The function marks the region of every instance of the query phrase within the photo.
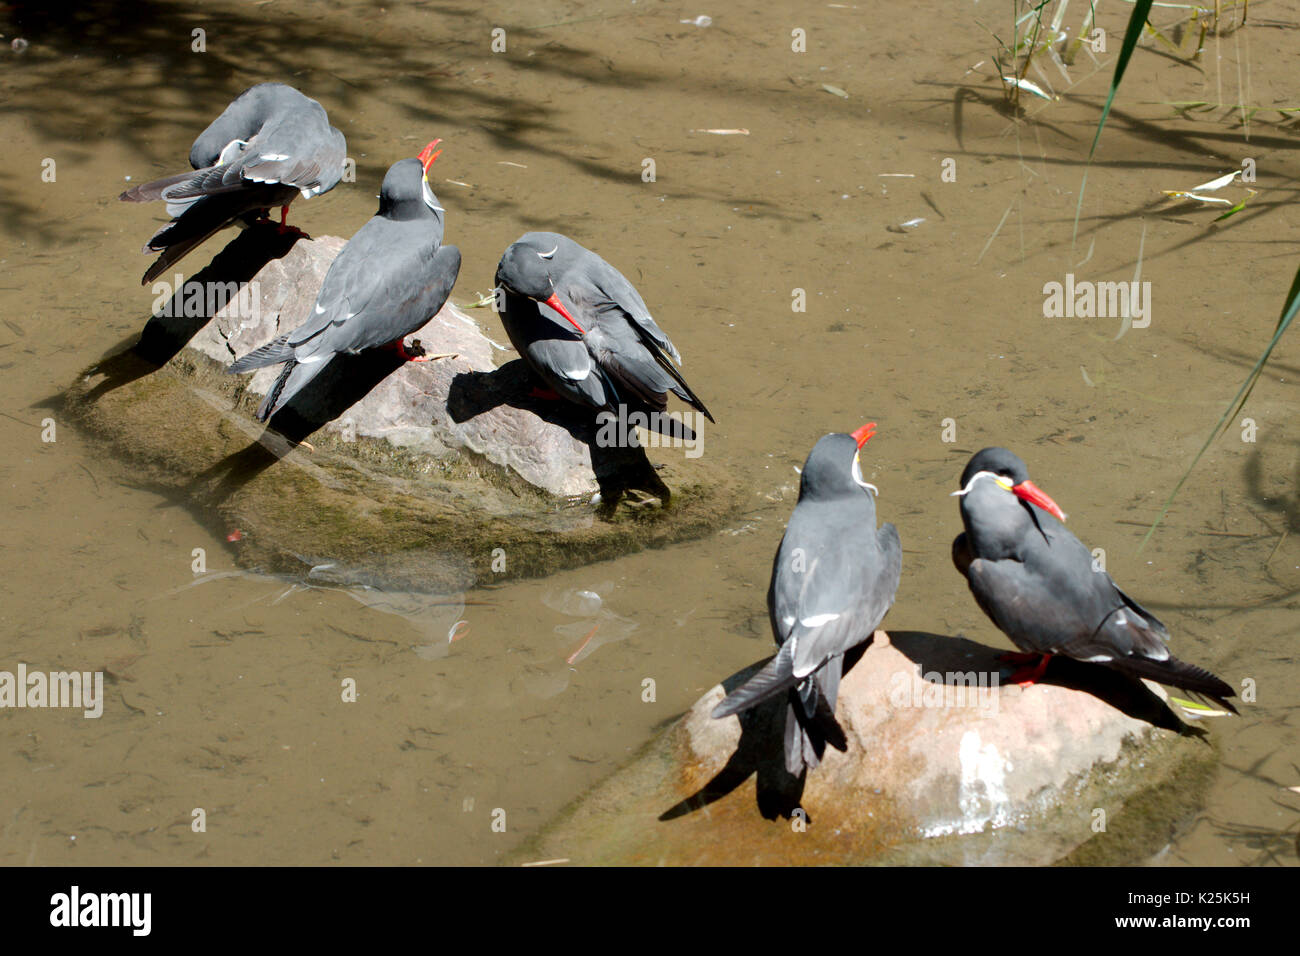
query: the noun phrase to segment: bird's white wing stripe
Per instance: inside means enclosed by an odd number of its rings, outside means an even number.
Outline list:
[[[806,628],[813,628],[821,626],[840,617],[840,613],[824,613],[805,618],[800,621],[801,625]]]

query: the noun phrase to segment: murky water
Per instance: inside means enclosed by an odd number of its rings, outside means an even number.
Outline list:
[[[1300,494],[1296,492],[1300,339],[1284,339],[1249,405],[1258,440],[1246,443],[1235,425],[1207,456],[1152,544],[1138,554],[1140,536],[1269,336],[1298,261],[1296,129],[1277,115],[1178,114],[1163,102],[1188,100],[1294,106],[1293,58],[1300,3],[1272,3],[1249,28],[1209,43],[1200,60],[1140,51],[1091,170],[1075,256],[1069,243],[1080,175],[1110,73],[1081,58],[1060,101],[1033,100],[1019,123],[1003,111],[988,25],[1008,19],[1002,4],[867,4],[579,2],[414,6],[280,2],[184,4],[11,5],[0,16],[0,220],[1,668],[98,669],[110,674],[104,717],[88,721],[65,711],[6,711],[0,719],[0,863],[491,863],[620,763],[717,680],[769,651],[763,592],[803,457],[820,434],[880,422],[866,457],[883,518],[898,524],[905,548],[904,580],[887,626],[999,640],[948,561],[960,518],[948,494],[972,451],[994,442],[1015,448],[1125,588],[1167,620],[1178,655],[1259,687],[1240,719],[1214,723],[1223,764],[1201,818],[1174,832],[1163,863],[1294,863],[1300,780],[1296,606],[1300,598]],[[197,132],[240,90],[262,80],[286,80],[324,103],[358,163],[358,181],[294,208],[293,220],[313,234],[349,235],[371,215],[382,170],[437,135],[445,141],[434,184],[464,261],[455,301],[488,291],[501,250],[529,228],[566,231],[623,269],[684,353],[689,379],[719,419],[704,448],[760,488],[746,517],[708,540],[438,602],[291,584],[236,571],[222,533],[197,523],[185,504],[126,481],[69,427],[41,442],[51,403],[86,365],[139,331],[150,304],[139,248],[161,211],[116,202],[124,185],[177,169]],[[1044,318],[1046,281],[1131,279],[1138,253],[1152,290],[1151,324],[1117,337],[1118,319]],[[1233,219],[1210,225],[1219,210],[1163,203],[1160,190],[1191,188],[1249,159],[1257,161],[1259,194]],[[1101,5],[1113,45],[1129,8]],[[195,270],[221,246],[215,240],[184,263]],[[208,575],[192,572],[193,548],[206,549]],[[807,53],[791,52],[792,29],[807,30]],[[507,52],[491,52],[493,28],[506,29]],[[191,832],[193,809],[206,811],[207,833]],[[356,680],[357,703],[340,701],[345,679]],[[643,679],[656,680],[656,701],[642,701]]]

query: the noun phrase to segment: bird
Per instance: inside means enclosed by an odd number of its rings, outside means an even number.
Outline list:
[[[267,421],[325,367],[334,355],[378,347],[392,347],[407,361],[425,361],[431,357],[409,354],[402,340],[425,324],[447,301],[456,280],[462,259],[456,246],[443,246],[444,214],[426,178],[430,166],[441,152],[437,139],[427,145],[417,158],[402,159],[391,166],[383,179],[378,212],[360,228],[330,265],[308,322],[233,362],[228,371],[234,374],[284,362],[283,370],[257,410],[257,420]]]
[[[1203,695],[1235,714],[1235,708],[1224,699],[1235,695],[1231,687],[1209,671],[1175,658],[1168,649],[1169,634],[1164,624],[1122,591],[1082,542],[1064,524],[1066,516],[1057,504],[1030,481],[1025,462],[1006,448],[990,447],[977,452],[966,466],[957,492],[964,529],[952,543],[952,558],[982,610],[1023,653],[1004,655],[1004,660],[1023,664],[1010,679],[1025,686],[1041,679],[1052,656],[1058,654]]]
[[[281,209],[281,229],[289,229],[285,224],[289,204],[300,194],[307,199],[331,190],[342,178],[346,161],[346,142],[343,134],[331,125],[321,104],[283,83],[262,83],[245,90],[194,140],[189,159],[193,170],[136,186],[123,192],[118,199],[134,203],[165,199],[172,221],[155,233],[141,250],[146,254],[161,253],[144,275],[141,284],[147,284],[216,232],[236,222],[250,223],[278,205]]]
[[[535,390],[542,397],[561,397],[581,406],[612,413],[650,413],[657,430],[692,439],[695,433],[689,426],[666,418],[667,398],[670,391],[713,422],[713,416],[680,374],[681,353],[655,321],[633,284],[604,259],[563,234],[530,231],[506,249],[496,270],[497,310],[511,344],[548,388]]]
[[[901,543],[893,524],[876,525],[875,487],[862,479],[860,450],[877,430],[873,421],[852,432],[827,434],[816,443],[802,468],[799,495],[774,560],[767,599],[772,630],[779,649],[775,657],[715,707],[711,716],[719,719],[750,708],[783,692],[788,694],[783,745],[786,769],[793,777],[818,766],[827,743],[844,752],[848,743],[834,715],[845,653],[869,641],[893,603],[901,575]]]

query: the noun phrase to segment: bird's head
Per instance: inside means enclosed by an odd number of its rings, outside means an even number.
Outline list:
[[[585,331],[560,300],[555,286],[556,256],[561,253],[558,238],[547,234],[528,234],[510,246],[503,255],[498,267],[496,279],[498,285],[515,294],[545,304],[564,318],[582,335]],[[548,246],[547,239],[553,239]]]
[[[444,211],[438,202],[428,182],[428,169],[442,151],[434,149],[441,141],[436,139],[423,149],[417,158],[403,159],[392,165],[385,176],[381,189],[379,214],[394,219],[424,218],[431,215],[441,223]]]
[[[810,453],[801,471],[800,498],[826,499],[861,495],[864,490],[877,495],[879,490],[863,478],[859,452],[876,432],[875,422],[863,425],[852,433],[831,433],[819,440]]]
[[[1025,463],[1016,455],[1005,448],[991,447],[982,450],[972,457],[961,476],[961,488],[951,494],[964,497],[980,482],[986,481],[1024,501],[1036,505],[1064,522],[1067,516],[1054,501],[1030,481]]]

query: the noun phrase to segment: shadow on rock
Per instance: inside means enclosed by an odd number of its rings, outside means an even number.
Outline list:
[[[287,403],[271,417],[263,434],[245,448],[224,458],[196,477],[190,487],[191,494],[202,489],[220,499],[236,492],[266,469],[286,456],[312,434],[347,411],[406,362],[395,351],[384,349],[369,349],[354,355],[340,353],[333,356],[324,369]]]
[[[763,818],[790,817],[803,797],[805,775],[795,778],[785,770],[783,745],[788,699],[784,694],[739,715],[741,731],[739,742],[723,768],[698,791],[660,815],[660,821],[669,821],[700,809],[728,795],[756,774],[757,805]],[[917,668],[922,681],[930,685],[945,685],[971,691],[1002,693],[1001,683],[1011,670],[997,658],[1007,652],[962,638],[922,632],[890,632],[890,643]],[[1131,718],[1184,735],[1203,737],[1206,731],[1185,724],[1167,703],[1142,681],[1101,666],[1057,656],[1051,660],[1039,684],[1053,685],[1089,694]],[[727,694],[745,682],[768,662],[766,658],[721,681]],[[846,677],[873,642],[869,641],[846,655],[844,673]],[[991,686],[994,674],[999,675],[999,685]]]
[[[238,299],[250,280],[272,260],[283,258],[304,235],[295,231],[281,232],[276,224],[266,220],[259,220],[243,230],[220,251],[207,266],[187,279],[166,304],[150,315],[137,341],[128,348],[100,362],[94,369],[106,377],[85,396],[84,402],[93,403],[104,394],[152,373],[170,361],[229,301]]]
[[[665,822],[698,810],[725,797],[746,782],[751,775],[756,775],[756,801],[760,813],[765,819],[790,818],[801,803],[807,771],[795,778],[785,767],[784,750],[784,733],[789,700],[787,695],[781,695],[739,714],[741,733],[739,744],[723,768],[697,792],[661,814],[658,820]],[[768,662],[769,658],[749,666],[721,682],[727,695],[746,682]],[[869,640],[845,655],[843,674],[848,675],[873,641]]]
[[[1203,736],[1204,730],[1185,724],[1163,699],[1140,680],[1102,666],[1054,655],[1038,683],[1062,687],[1087,693],[1109,705],[1127,716],[1176,733]],[[929,683],[970,686],[971,676],[998,673],[1000,682],[1008,677],[1012,670],[997,659],[1008,652],[966,639],[923,632],[890,631],[891,642],[900,652],[916,664],[923,679]]]
[[[612,510],[629,491],[637,491],[658,499],[666,506],[670,501],[671,493],[640,446],[605,445],[597,441],[598,429],[595,412],[563,399],[542,399],[531,393],[541,385],[523,360],[515,359],[490,372],[474,371],[456,374],[448,393],[447,408],[454,422],[463,423],[481,414],[503,405],[530,412],[544,421],[563,428],[589,449],[593,473],[599,486],[603,510]]]

